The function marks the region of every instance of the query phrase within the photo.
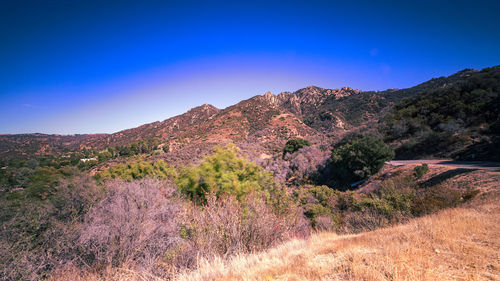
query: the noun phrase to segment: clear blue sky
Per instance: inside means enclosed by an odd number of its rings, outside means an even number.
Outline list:
[[[209,103],[222,108],[264,92],[294,91],[310,84],[330,89],[348,86],[364,90],[379,90],[409,87],[432,78],[451,74],[464,68],[478,69],[500,64],[500,1],[283,1],[96,1],[86,0],[42,1],[2,0],[0,4],[0,133],[109,133],[174,116],[202,103]]]

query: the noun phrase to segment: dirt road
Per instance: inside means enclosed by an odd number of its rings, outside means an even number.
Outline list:
[[[457,161],[449,159],[441,159],[439,160],[396,160],[385,162],[388,164],[395,166],[400,166],[412,164],[420,164],[439,165],[459,168],[470,169],[474,169],[494,171],[500,171],[500,162],[490,162],[468,161]]]

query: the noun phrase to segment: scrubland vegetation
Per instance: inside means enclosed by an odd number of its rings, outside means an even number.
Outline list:
[[[50,276],[51,271],[62,266],[73,266],[83,269],[103,270],[128,265],[137,270],[166,278],[181,268],[193,268],[198,258],[216,255],[229,256],[234,254],[262,250],[293,237],[306,237],[310,231],[307,220],[282,188],[274,182],[271,174],[255,164],[238,157],[235,146],[218,148],[198,165],[182,169],[177,176],[176,170],[162,162],[154,163],[143,161],[117,165],[95,176],[97,180],[87,176],[64,177],[59,170],[38,177],[38,169],[30,179],[34,187],[28,186],[21,190],[3,193],[2,206],[1,266],[4,279],[36,279]]]
[[[452,157],[460,159],[479,159],[498,160],[500,71],[497,67],[478,71],[463,71],[447,78],[438,78],[409,89],[379,92],[360,92],[352,89],[332,90],[309,87],[292,94],[258,96],[222,110],[206,105],[174,118],[111,135],[95,136],[2,136],[5,158],[0,160],[0,280],[389,280],[499,280],[498,253],[500,249],[498,193],[499,173],[420,165],[395,168],[384,164],[393,158]],[[50,148],[50,138],[57,154],[38,155],[39,151]]]
[[[405,100],[397,105],[383,121],[382,129],[385,133],[387,141],[406,140],[395,152],[399,158],[409,159],[431,155],[446,157],[452,157],[471,160],[500,160],[499,141],[499,121],[498,117],[500,113],[500,74],[497,68],[489,68],[477,73],[469,74],[466,79],[442,88],[433,88],[425,90],[415,97]]]
[[[307,239],[313,232],[329,230],[333,233],[348,234],[374,230],[462,204],[474,198],[479,191],[472,185],[453,187],[433,183],[426,166],[418,166],[413,169],[397,170],[391,174],[377,173],[381,163],[362,160],[375,157],[361,144],[377,142],[373,137],[354,140],[343,145],[339,153],[333,153],[330,164],[343,159],[343,151],[351,150],[366,167],[353,165],[354,169],[371,172],[379,183],[371,192],[362,193],[313,184],[314,177],[303,177],[301,185],[288,185],[276,182],[270,172],[243,158],[236,146],[218,147],[198,164],[178,169],[162,161],[152,162],[142,160],[113,166],[91,177],[70,166],[59,168],[35,167],[24,189],[2,193],[2,223],[0,257],[3,279],[112,279],[128,278],[124,272],[132,274],[138,279],[155,279],[190,278],[183,275],[192,270],[204,271],[204,261],[232,262],[239,255],[256,253],[279,245],[291,239]],[[296,151],[285,158],[304,152],[307,157],[311,145]],[[386,147],[381,146],[382,159],[390,156]],[[24,165],[36,166],[31,162]]]

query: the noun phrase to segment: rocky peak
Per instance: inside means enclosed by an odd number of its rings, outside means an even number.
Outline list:
[[[299,90],[294,93],[294,97],[291,99],[295,102],[306,103],[315,104],[320,103],[325,100],[327,96],[329,96],[330,93],[326,90],[315,86],[309,86],[307,87]]]
[[[220,111],[221,110],[212,105],[208,104],[204,104],[190,109],[188,112],[202,112],[211,113]]]
[[[190,119],[190,123],[192,124],[208,119],[212,117],[220,111],[221,110],[212,105],[208,104],[203,104],[203,105],[195,107],[187,111],[184,115]]]
[[[262,96],[264,100],[273,106],[278,106],[282,103],[280,99],[269,91]]]
[[[274,95],[269,91],[267,91],[264,95],[264,96],[266,99],[270,99],[274,97]]]
[[[280,93],[278,96],[271,95],[278,101],[274,102],[285,107],[289,111],[294,114],[298,116],[302,116],[304,108],[316,107],[322,104],[328,99],[332,98],[337,99],[351,95],[360,93],[361,91],[353,89],[348,87],[344,87],[340,89],[324,89],[319,87],[313,86],[309,86],[293,93],[287,92]],[[269,99],[272,99],[271,96],[267,95]]]
[[[355,94],[358,94],[362,91],[348,87],[343,87],[339,90],[337,89],[335,94],[337,99],[338,98],[348,96]]]

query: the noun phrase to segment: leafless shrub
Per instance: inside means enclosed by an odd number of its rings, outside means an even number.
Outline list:
[[[172,196],[176,188],[171,184],[151,179],[146,179],[141,181],[129,182],[113,181],[106,184],[108,195],[86,214],[77,244],[86,263],[103,266],[117,266],[127,263],[146,270],[151,270],[159,257],[182,242],[178,232],[178,224],[183,215],[183,208],[181,203]]]
[[[309,175],[317,171],[318,167],[324,165],[326,161],[330,158],[330,150],[322,150],[317,146],[307,146],[294,153],[289,156],[290,166],[292,170],[296,171],[301,174]]]
[[[308,180],[315,179],[327,164],[330,157],[330,150],[326,148],[322,149],[321,150],[320,145],[314,145],[301,148],[297,152],[290,154],[286,154],[285,159],[282,158],[281,154],[272,158],[263,160],[261,159],[256,159],[253,161],[262,166],[267,170],[273,172],[275,181],[280,182],[284,182],[293,178],[296,184],[300,184]]]
[[[231,197],[220,198],[216,200],[215,196],[210,196],[205,206],[193,208],[190,213],[191,221],[186,227],[193,245],[193,249],[197,249],[197,257],[208,257],[216,255],[223,256],[229,256],[238,253],[246,253],[265,249],[291,237],[300,236],[305,236],[309,234],[309,227],[300,210],[295,208],[290,208],[288,213],[278,214],[259,196],[254,194],[248,197],[246,203],[242,205],[235,199]]]
[[[321,215],[315,218],[315,228],[316,230],[325,231],[330,231],[335,230],[336,224],[336,223],[331,216],[325,215]]]
[[[290,170],[290,165],[288,161],[282,159],[281,155],[277,157],[275,157],[272,159],[267,159],[263,161],[257,161],[256,163],[261,165],[262,166],[267,170],[272,172],[274,177],[275,182],[284,182],[288,179],[292,172],[291,168]]]

